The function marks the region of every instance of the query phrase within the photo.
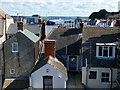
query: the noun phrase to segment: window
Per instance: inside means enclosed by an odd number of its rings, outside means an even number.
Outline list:
[[[12,52],[18,52],[18,44],[19,43],[16,42],[12,43]]]
[[[102,72],[101,78],[101,82],[104,83],[109,83],[109,80],[110,76],[108,72]]]
[[[89,79],[97,79],[97,72],[95,71],[90,71],[89,74]]]
[[[77,69],[77,56],[69,56],[69,70],[75,71],[74,70],[76,71]]]
[[[43,76],[43,90],[53,90],[53,77],[51,76]]]
[[[15,74],[15,69],[10,69],[10,74]]]
[[[97,45],[96,48],[96,57],[99,58],[115,58],[115,45],[109,45],[103,44],[105,45]]]

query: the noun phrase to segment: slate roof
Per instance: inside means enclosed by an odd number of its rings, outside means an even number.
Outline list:
[[[80,55],[80,52],[79,54],[82,42],[82,37],[81,39],[82,35],[80,32],[80,29],[70,28],[54,28],[48,35],[46,39],[55,40],[56,40],[56,50],[58,54],[62,55],[66,55],[67,52],[67,55]]]
[[[6,13],[1,9],[0,10],[0,17],[5,18],[5,14],[7,18],[13,18],[11,16]]]
[[[40,24],[27,24],[29,25],[24,25],[24,29],[26,29],[30,31],[35,34],[40,34],[42,25]],[[18,32],[18,29],[17,24],[11,24],[6,32],[8,34],[14,34]]]
[[[27,77],[25,78],[21,78],[11,79],[13,78],[9,79],[5,79],[4,83],[3,84],[3,88],[5,89],[9,89],[7,90],[11,89],[15,89],[19,90],[24,89],[29,87],[29,78]]]
[[[35,43],[36,42],[40,40],[40,37],[36,36],[35,34],[31,32],[26,29],[23,31],[18,31],[20,32],[26,36],[28,38]]]
[[[0,19],[0,37],[4,35],[3,34],[4,26],[5,26],[3,22],[3,19]]]
[[[62,73],[66,76],[67,76],[67,72],[66,68],[63,63],[58,60],[58,59],[51,56],[42,56],[35,66],[32,73],[37,70],[43,66],[47,64],[49,64],[54,68],[61,72]]]
[[[114,27],[86,27],[88,28],[84,28],[83,33],[83,43],[82,41],[83,45],[83,66],[85,66],[86,60],[87,58],[88,66],[95,67],[104,67],[108,68],[112,67],[116,68],[117,66],[117,46],[120,41],[120,28]],[[100,59],[96,58],[96,42],[97,44],[101,43],[105,43],[109,44],[107,43],[111,44],[114,43],[116,46],[116,58],[112,59]]]

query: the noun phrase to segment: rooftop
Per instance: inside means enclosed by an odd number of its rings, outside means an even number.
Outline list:
[[[36,42],[40,40],[40,38],[33,33],[29,31],[26,29],[24,31],[18,30],[20,31],[17,31],[22,33],[28,38],[35,43]]]
[[[61,63],[58,59],[51,56],[42,56],[35,66],[33,70],[33,72],[37,70],[43,66],[47,64],[49,64],[54,68],[61,72],[66,76],[67,76],[67,72],[66,68],[63,63]]]
[[[73,29],[69,28],[54,28],[48,35],[46,39],[55,40],[56,40],[56,49],[58,54],[62,55],[66,55],[66,53],[69,55],[79,55],[80,53],[79,54],[80,50],[79,49],[81,48],[82,38],[82,34],[80,33],[80,29],[71,28]]]
[[[42,25],[40,24],[27,24],[29,25],[24,25],[24,29],[26,29],[30,31],[35,34],[40,34]],[[14,34],[18,32],[18,29],[17,24],[11,24],[6,32],[8,34]]]

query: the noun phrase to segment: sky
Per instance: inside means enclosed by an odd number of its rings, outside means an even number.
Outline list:
[[[0,0],[0,8],[6,12],[7,13],[11,15],[17,15],[18,12],[18,15],[27,15],[31,16],[32,15],[37,14],[41,16],[79,16],[86,17],[91,16],[89,15],[93,12],[97,12],[102,9],[105,9],[110,12],[117,12],[118,10],[118,4],[119,0]]]

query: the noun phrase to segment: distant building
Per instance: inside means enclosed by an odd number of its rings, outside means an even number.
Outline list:
[[[117,78],[119,70],[118,65],[119,65],[118,62],[119,61],[118,56],[120,54],[116,53],[118,52],[119,41],[120,35],[120,29],[117,27],[85,27],[87,28],[83,28],[83,31],[82,52],[83,57],[82,58],[83,63],[82,72],[82,83],[88,88],[114,88],[118,85],[117,80]]]
[[[16,22],[20,21],[20,18],[23,18],[23,22],[26,23],[33,24],[38,23],[38,19],[41,17],[38,15],[33,15],[31,16],[12,16],[12,17],[14,21],[14,23],[18,23]]]
[[[32,73],[31,72],[30,79],[30,87],[34,89],[37,88],[50,89],[57,88],[55,89],[61,88],[59,89],[64,88],[66,88],[66,83],[68,79],[66,67],[64,65],[60,60],[57,55],[55,49],[56,49],[55,46],[55,40],[47,40],[43,43],[45,43],[45,52],[44,56],[42,56],[35,66]]]
[[[39,59],[39,42],[40,38],[35,35],[31,32],[25,29],[25,31],[23,28],[23,31],[21,25],[17,27],[20,29],[21,27],[21,30],[20,30],[14,35],[10,38],[5,41],[4,44],[4,49],[3,47],[4,53],[4,61],[5,65],[4,67],[5,73],[4,72],[5,76],[4,74],[5,80],[3,86],[3,88],[27,88],[29,85],[29,78],[28,78],[30,74],[31,73],[36,61]]]

